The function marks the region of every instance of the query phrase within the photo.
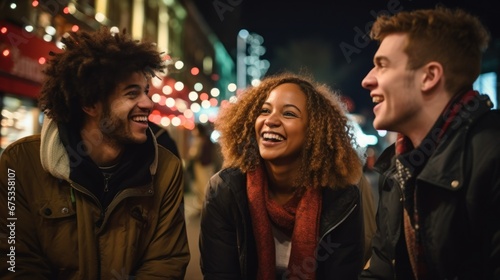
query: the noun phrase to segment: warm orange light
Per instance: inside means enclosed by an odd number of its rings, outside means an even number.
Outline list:
[[[195,126],[194,122],[190,120],[189,120],[184,123],[184,127],[189,130],[193,130]]]
[[[212,98],[209,100],[212,107],[216,107],[218,103],[218,100],[216,98]]]
[[[71,29],[73,32],[77,32],[79,30],[79,26],[77,25],[73,25]]]
[[[184,115],[179,115],[176,117],[180,120],[180,124],[183,125],[185,124],[187,120],[186,119]]]
[[[149,121],[156,123],[160,123],[161,119],[161,115],[157,114],[150,114],[149,117]]]
[[[41,64],[42,65],[46,63],[46,59],[44,57],[40,57],[38,61],[40,65]]]
[[[202,100],[208,100],[209,97],[207,93],[201,93],[199,97],[201,101]]]
[[[160,95],[160,101],[157,103],[162,106],[166,106],[166,102],[167,98],[166,97],[162,95],[161,97]]]
[[[2,55],[6,57],[9,56],[10,52],[8,49],[5,49],[2,53]]]
[[[194,75],[198,75],[200,71],[197,67],[193,67],[191,70],[191,74]]]

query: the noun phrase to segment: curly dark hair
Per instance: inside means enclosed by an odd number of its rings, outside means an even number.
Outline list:
[[[291,83],[298,85],[306,95],[307,103],[308,122],[305,143],[302,154],[301,167],[295,179],[296,187],[304,186],[311,187],[342,187],[358,183],[362,174],[362,163],[355,149],[355,144],[344,106],[337,93],[331,91],[327,86],[318,84],[313,79],[306,75],[302,76],[287,72],[267,77],[257,86],[248,89],[238,97],[237,102],[221,107],[219,115],[215,123],[215,129],[220,132],[219,140],[224,161],[223,166],[239,168],[243,172],[247,172],[256,168],[262,163],[258,147],[254,125],[263,105],[269,94],[273,89],[282,84]]]
[[[444,71],[446,89],[452,94],[458,93],[465,88],[470,88],[473,83],[480,73],[481,67],[482,52],[487,48],[490,38],[489,32],[478,18],[460,9],[450,9],[439,4],[435,9],[429,9],[410,11],[404,11],[391,16],[384,15],[376,19],[369,37],[380,42],[388,35],[396,33],[403,33],[408,34],[408,43],[404,52],[408,55],[408,69],[413,70],[419,68],[431,61],[436,61],[442,64]]]
[[[79,127],[83,119],[82,107],[92,105],[100,101],[106,101],[117,85],[134,73],[141,72],[149,77],[155,76],[157,72],[163,72],[166,67],[154,43],[134,41],[125,31],[121,33],[112,33],[106,26],[95,32],[82,31],[71,34],[61,40],[65,47],[63,52],[54,54],[47,67],[44,71],[46,78],[42,87],[39,102],[40,109],[50,118],[57,122],[74,124]]]

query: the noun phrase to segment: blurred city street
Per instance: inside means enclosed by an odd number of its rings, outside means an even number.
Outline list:
[[[191,255],[191,259],[186,271],[185,280],[199,280],[203,279],[200,268],[199,259],[200,259],[199,252],[198,242],[200,227],[200,217],[195,209],[194,204],[196,200],[196,196],[191,192],[186,192],[185,197],[185,211],[186,223],[188,239]]]
[[[493,1],[479,0],[472,1],[460,0],[378,1],[360,0],[353,5],[347,1],[264,1],[260,0],[236,1],[169,0],[157,1],[131,0],[82,0],[70,1],[24,0],[0,1],[0,105],[1,109],[0,136],[0,154],[8,155],[2,158],[3,186],[8,183],[8,191],[0,186],[0,203],[8,203],[9,211],[16,209],[20,213],[23,204],[14,205],[17,183],[26,206],[40,211],[32,211],[37,222],[28,229],[36,228],[36,235],[41,239],[30,245],[31,238],[35,233],[23,229],[18,223],[17,232],[17,240],[22,240],[35,256],[37,252],[43,252],[47,259],[46,266],[53,263],[60,266],[52,269],[58,273],[87,273],[91,275],[115,271],[115,265],[128,273],[134,269],[132,260],[140,259],[133,254],[118,255],[122,252],[129,252],[132,248],[124,246],[135,242],[133,238],[136,233],[146,236],[160,235],[169,230],[170,224],[157,228],[135,229],[128,233],[128,226],[147,222],[148,216],[141,216],[143,207],[137,203],[142,203],[142,198],[119,196],[114,195],[131,186],[128,182],[138,182],[149,178],[143,163],[153,162],[152,147],[146,149],[150,144],[139,131],[144,131],[148,121],[159,144],[166,147],[181,159],[184,170],[184,187],[184,199],[184,211],[187,234],[191,258],[186,270],[184,280],[203,280],[200,265],[199,239],[200,229],[200,216],[196,191],[203,194],[205,184],[214,173],[221,169],[223,160],[221,150],[223,150],[230,166],[237,165],[239,161],[232,162],[233,147],[234,142],[227,139],[243,134],[246,126],[235,125],[234,131],[227,132],[223,127],[234,127],[226,124],[228,120],[234,119],[233,114],[222,114],[219,119],[219,109],[229,106],[242,106],[243,102],[235,103],[250,89],[256,87],[265,78],[285,72],[307,76],[326,89],[331,89],[344,105],[348,115],[350,130],[359,149],[359,156],[366,160],[363,166],[366,178],[370,184],[373,197],[373,203],[362,205],[373,205],[375,215],[378,208],[379,196],[385,192],[383,183],[379,192],[379,176],[374,167],[379,156],[387,147],[396,142],[398,135],[409,135],[414,128],[420,131],[414,135],[427,135],[423,132],[427,126],[416,126],[392,125],[381,120],[389,109],[378,109],[385,106],[398,110],[408,110],[402,106],[389,106],[392,102],[386,102],[384,79],[379,83],[377,75],[367,74],[375,73],[379,65],[373,63],[380,42],[376,42],[367,36],[377,16],[418,9],[433,9],[439,1],[439,6],[462,9],[476,16],[487,28],[491,39],[487,49],[483,48],[482,64],[472,68],[479,75],[472,86],[466,86],[489,96],[494,109],[500,109],[500,87],[498,81],[500,77],[500,9],[492,9]],[[72,46],[86,46],[71,38],[82,31],[92,33],[100,30],[106,30],[102,38],[124,38],[130,37],[140,45],[147,42],[147,53],[153,53],[153,48],[158,48],[158,53],[154,53],[155,59],[118,59],[121,64],[130,61],[145,62],[140,71],[127,71],[135,68],[114,67],[117,71],[103,71],[106,75],[97,74],[108,65],[113,65],[108,60],[107,50],[114,55],[110,58],[135,53],[126,49],[92,41],[89,50],[103,47],[104,51],[92,58],[87,50],[77,51],[69,56],[76,59],[85,58],[85,63],[79,64],[80,60],[59,59],[64,52],[71,51]],[[88,199],[81,199],[81,190],[62,193],[64,187],[76,178],[84,190],[101,198],[101,206],[108,207],[116,196],[121,199],[116,202],[122,205],[135,205],[130,211],[132,222],[126,222],[129,216],[117,211],[120,219],[114,220],[120,227],[104,226],[103,222],[109,219],[99,219],[99,223],[92,224],[90,219],[76,219],[77,228],[68,238],[57,230],[57,238],[50,238],[59,226],[70,229],[67,220],[88,215],[85,209],[95,209],[95,205],[76,208],[77,203],[93,203]],[[410,154],[410,164],[404,167],[411,171],[408,175],[418,175],[413,170],[421,171],[430,157],[441,143],[436,139],[432,139],[431,148],[417,143],[427,143],[419,140],[415,142],[415,152]],[[44,125],[43,148],[29,144],[36,154],[27,153],[23,159],[16,157],[23,149],[5,151],[9,145],[22,138],[40,133]],[[447,119],[444,126],[440,128],[441,118],[434,128],[443,135],[453,117],[458,116],[456,120],[472,121],[473,111],[481,112],[474,102],[474,108],[468,108],[472,99],[467,99],[456,108],[467,108],[468,112],[452,115]],[[110,245],[100,247],[82,246],[80,240],[97,240],[90,229],[97,226],[106,228],[106,232],[99,231],[103,236],[109,232]],[[158,155],[158,168],[153,178],[154,187],[169,183],[170,179],[159,172],[173,172],[172,165]],[[101,269],[93,256],[98,254],[124,257],[122,263],[117,259],[113,259],[108,270]],[[133,77],[135,90],[123,91],[123,95],[115,94],[111,100],[112,86],[117,88]],[[64,254],[68,249],[60,244],[68,244],[79,251],[71,255],[76,259],[66,259],[66,255],[58,254],[60,249]],[[452,188],[464,188],[465,182],[453,180],[451,174],[446,174]],[[93,121],[94,117],[84,108],[96,106],[99,110],[99,123]],[[438,240],[446,241],[438,248],[453,248],[454,239],[449,240],[443,235]],[[0,237],[0,250],[5,250],[5,234],[14,230],[4,228]],[[438,111],[432,113],[433,119],[424,114],[421,123],[429,124],[438,118]],[[46,170],[48,161],[55,168],[51,174],[38,165],[40,160]],[[76,73],[91,73],[83,75],[71,75],[76,71],[62,71],[67,63],[68,69],[79,69]],[[19,177],[25,167],[28,172],[15,184],[16,170]],[[57,184],[57,188],[36,188],[40,184]],[[143,251],[149,250],[144,242],[133,246]],[[124,240],[123,246],[115,246],[114,236]],[[147,76],[147,83],[136,77],[141,71]],[[131,117],[121,122],[120,116],[125,116],[126,110],[130,110]],[[283,129],[283,133],[296,128],[278,123]],[[79,264],[94,270],[90,272],[73,264],[80,260]],[[122,250],[116,253],[100,252],[109,248]],[[449,109],[440,114],[447,117],[448,110],[456,113],[450,102]],[[141,97],[145,94],[136,94],[138,87],[150,98]],[[445,103],[449,96],[441,99],[433,104]],[[489,166],[484,158],[480,157],[482,166]],[[377,129],[373,126],[376,111],[377,113]],[[334,253],[327,247],[327,258]],[[49,244],[57,244],[61,248],[54,249]],[[37,195],[23,188],[33,188]],[[131,134],[118,134],[129,129]],[[244,219],[250,219],[249,213],[245,212]],[[180,248],[185,252],[185,239]],[[248,120],[254,115],[248,112],[246,115]],[[247,149],[245,145],[238,145],[238,149]],[[406,220],[406,228],[414,226]],[[99,187],[103,181],[98,180],[104,175],[103,187]],[[54,212],[54,207],[61,207],[59,212]],[[50,248],[50,254],[45,254],[45,248]],[[402,237],[415,231],[401,233]],[[379,96],[371,98],[375,90]],[[420,209],[414,202],[413,210]],[[254,219],[254,225],[259,229],[259,224]],[[15,242],[11,233],[8,240]],[[18,256],[20,261],[23,254],[20,250]],[[101,114],[102,108],[107,110],[105,115]],[[59,149],[61,157],[54,156]],[[23,234],[30,235],[29,239],[24,239]],[[490,248],[484,244],[483,252]],[[435,163],[449,163],[445,160],[439,161]],[[5,221],[5,216],[0,215],[0,220]],[[448,41],[444,35],[440,41]],[[131,92],[136,100],[142,99],[136,102],[131,97]],[[61,195],[51,195],[57,192],[61,191]],[[49,227],[37,226],[47,223]],[[28,140],[23,145],[35,142]],[[426,227],[434,231],[435,227],[430,226]],[[394,99],[394,103],[399,105],[398,99]],[[414,246],[408,241],[410,250]],[[305,134],[311,134],[308,127]],[[103,258],[100,262],[104,263],[108,260]],[[88,226],[79,221],[89,222]],[[471,43],[478,40],[465,40]],[[451,228],[447,223],[444,229]],[[463,55],[457,59],[468,58]],[[137,116],[139,110],[145,111]],[[149,61],[157,66],[148,65]],[[279,262],[284,260],[278,255]],[[137,168],[137,172],[128,172]],[[466,248],[475,248],[467,244]],[[452,259],[448,259],[446,263],[451,263]],[[479,169],[474,165],[474,172]],[[4,206],[3,215],[7,214]],[[31,217],[26,213],[26,220]],[[259,251],[260,255],[268,252]],[[65,167],[61,173],[60,166]],[[403,245],[407,242],[401,238]],[[382,204],[381,210],[387,207]],[[87,124],[93,125],[91,130]],[[498,170],[495,166],[490,170]],[[366,217],[364,221],[372,221]],[[376,230],[376,222],[372,226]],[[291,268],[296,269],[293,262]],[[159,68],[160,60],[163,66]],[[65,159],[60,162],[55,159]],[[165,166],[165,171],[159,168]],[[496,196],[484,197],[490,199]],[[476,259],[478,263],[484,260]],[[257,125],[254,130],[259,131]],[[363,206],[365,210],[371,208]],[[36,199],[32,201],[27,197]],[[368,235],[366,243],[370,240]],[[411,238],[413,234],[405,237]],[[443,165],[442,170],[447,170]],[[57,113],[60,107],[61,113]],[[43,178],[42,182],[37,178]],[[455,258],[467,255],[463,254]],[[410,268],[410,262],[406,262]]]

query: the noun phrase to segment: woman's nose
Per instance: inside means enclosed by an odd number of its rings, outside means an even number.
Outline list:
[[[276,115],[275,113],[271,113],[266,119],[264,123],[266,126],[270,127],[274,127],[279,126],[279,119]]]

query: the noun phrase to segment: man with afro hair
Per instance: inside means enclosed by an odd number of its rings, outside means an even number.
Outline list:
[[[148,125],[148,118],[154,103],[148,98],[149,80],[166,67],[154,43],[133,41],[126,33],[114,33],[105,27],[97,31],[73,33],[62,39],[65,47],[63,52],[55,54],[44,71],[46,79],[42,87],[39,103],[44,115],[41,134],[23,138],[10,145],[3,153],[0,162],[0,193],[1,223],[13,222],[15,226],[15,237],[10,244],[3,239],[0,245],[2,253],[12,252],[14,263],[0,262],[0,278],[45,279],[183,279],[190,258],[183,212],[183,174],[180,159],[157,143]],[[7,237],[13,229],[2,225],[0,234]],[[6,209],[13,204],[12,211],[8,214]]]

